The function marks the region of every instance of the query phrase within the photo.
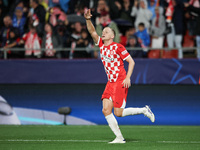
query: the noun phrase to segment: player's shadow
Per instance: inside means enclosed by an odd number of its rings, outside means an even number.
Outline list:
[[[137,143],[143,141],[140,139],[136,139],[126,138],[126,142],[130,142]]]

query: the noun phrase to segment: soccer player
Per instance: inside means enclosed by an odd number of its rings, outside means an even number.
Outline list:
[[[86,22],[87,28],[96,45],[98,45],[100,48],[101,59],[105,69],[108,79],[106,87],[101,98],[103,102],[103,107],[102,111],[107,121],[109,126],[113,132],[117,136],[113,141],[108,143],[126,143],[126,142],[120,130],[116,119],[112,112],[113,107],[114,109],[114,114],[119,117],[122,117],[132,115],[143,114],[149,118],[153,123],[155,120],[155,116],[147,105],[142,108],[125,108],[128,89],[131,85],[131,81],[130,78],[132,74],[135,63],[134,61],[125,48],[125,47],[120,44],[113,42],[115,36],[115,32],[109,27],[104,27],[102,34],[102,38],[98,35],[91,21],[92,14],[91,13],[89,8],[84,15]],[[124,68],[123,60],[126,60],[129,64],[127,74]]]

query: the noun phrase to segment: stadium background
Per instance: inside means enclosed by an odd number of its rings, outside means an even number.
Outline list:
[[[58,108],[64,106],[68,106],[72,108],[72,113],[69,115],[89,121],[95,124],[106,124],[106,121],[101,111],[102,107],[100,98],[106,84],[107,78],[100,60],[89,60],[85,59],[79,60],[47,60],[0,60],[0,67],[1,72],[0,79],[0,94],[14,107],[33,109],[48,111],[57,113]],[[199,84],[200,68],[200,60],[196,59],[186,59],[182,60],[172,59],[150,59],[146,60],[136,59],[136,66],[131,80],[133,85],[129,90],[127,107],[142,107],[147,104],[150,105],[156,116],[156,120],[155,124],[160,125],[200,125],[200,121],[199,117],[200,113],[200,88]],[[139,125],[144,124],[151,124],[148,119],[140,116],[135,116],[133,117],[117,118],[120,125],[130,124],[135,124]]]

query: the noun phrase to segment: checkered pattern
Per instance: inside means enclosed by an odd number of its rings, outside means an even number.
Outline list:
[[[105,46],[101,38],[99,38],[99,40],[97,44],[100,48],[101,59],[105,69],[105,71],[107,75],[109,81],[112,82],[116,82],[119,76],[125,78],[126,72],[124,68],[124,65],[123,60],[124,60],[130,56],[126,49],[121,44],[113,42],[109,46]]]
[[[53,45],[51,35],[49,32],[46,36],[46,40],[45,47],[46,48],[45,55],[50,57],[54,56],[54,53],[52,49],[53,49]]]

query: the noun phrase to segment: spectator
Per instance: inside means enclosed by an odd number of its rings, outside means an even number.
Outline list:
[[[70,24],[67,25],[63,24],[65,25],[60,25],[56,26],[56,31],[61,39],[60,41],[61,41],[63,47],[65,48],[69,48],[71,47],[71,43],[73,42],[72,34],[74,29],[74,25]],[[69,50],[65,51],[66,50],[62,51],[61,50],[61,54],[62,58],[69,58],[70,51]]]
[[[66,13],[70,14],[74,14],[75,12],[75,7],[76,9],[78,5],[83,7],[84,9],[87,8],[92,9],[90,10],[94,12],[95,10],[96,12],[97,4],[99,0],[70,0],[68,4],[69,6],[68,12]]]
[[[104,11],[109,12],[109,15],[112,21],[113,20],[118,19],[120,15],[121,4],[116,0],[99,0],[98,3],[97,7],[97,11],[98,15],[93,15],[96,16],[100,16],[102,11],[103,13]]]
[[[133,1],[127,0],[122,0],[120,1],[121,0],[115,2],[120,4],[117,5],[119,6],[120,14],[119,18],[124,19],[122,20],[126,20],[133,24],[134,22],[134,20],[132,16],[131,18],[131,14],[133,3]]]
[[[146,57],[147,52],[146,54],[147,48],[150,44],[150,37],[148,33],[146,28],[145,27],[144,23],[139,23],[138,27],[138,31],[133,35],[137,35],[135,36],[137,37],[140,44],[143,49],[144,53],[143,51],[143,56]]]
[[[49,7],[48,2],[50,0],[39,0],[39,4],[43,6],[46,12],[45,18],[45,22],[48,22],[49,17],[50,13],[49,15],[49,9],[52,7]]]
[[[90,50],[89,52],[91,45],[91,41],[88,35],[88,32],[87,31],[83,29],[81,32],[81,36],[76,42],[76,48],[80,47],[85,48],[87,49],[85,50],[80,50],[82,51],[76,50],[74,52],[73,58],[89,58],[91,57]]]
[[[153,20],[154,17],[156,17],[155,9],[157,4],[156,5],[157,1],[158,0],[149,0],[148,3],[149,1],[148,8],[151,12],[152,14],[151,20]]]
[[[39,0],[30,0],[30,4],[32,8],[30,11],[29,17],[30,16],[33,24],[36,28],[38,35],[41,37],[43,33],[45,22],[45,17],[46,11],[43,6],[39,4]]]
[[[102,13],[105,12],[109,12],[109,8],[105,0],[100,0],[98,1],[97,10],[98,16],[96,18],[96,25],[100,24],[100,18]]]
[[[30,3],[30,0],[12,0],[9,7],[9,14],[12,15],[16,12],[15,11],[16,7],[22,7],[23,8],[23,12],[26,13],[27,13]]]
[[[87,8],[83,6],[85,5],[81,3],[79,4],[77,4],[75,8],[75,13],[79,16],[83,16],[84,14],[84,10]]]
[[[64,41],[64,37],[66,33],[66,26],[61,24],[62,25],[57,25],[56,28],[55,33],[57,33],[59,37],[62,44],[61,44],[63,48]]]
[[[191,15],[194,19],[196,23],[194,30],[194,32],[196,36],[196,46],[198,47],[197,50],[197,58],[200,58],[200,1],[198,0],[191,0],[190,3],[186,3],[184,4],[187,8]]]
[[[156,16],[152,21],[151,29],[150,30],[150,34],[152,37],[152,43],[151,47],[154,48],[161,48],[163,47],[164,39],[164,34],[166,27],[165,17],[163,15],[163,8],[161,7],[156,7],[155,10]]]
[[[7,44],[6,43],[9,38],[10,34],[9,33],[12,28],[13,28],[12,24],[12,20],[10,16],[8,15],[6,15],[3,19],[4,25],[1,29],[0,34],[0,43],[1,47],[3,47]]]
[[[68,41],[70,44],[71,49],[69,58],[71,59],[73,58],[77,58],[78,56],[79,51],[77,52],[75,52],[75,48],[77,47],[77,43],[81,38],[81,33],[83,29],[83,27],[80,22],[76,22],[74,25],[73,29],[74,27],[74,29],[72,33],[69,41]]]
[[[96,11],[98,11],[93,14],[96,18],[96,16],[100,16],[100,15],[102,11],[106,11],[109,12],[110,18],[113,20],[119,18],[120,11],[121,7],[121,4],[116,0],[98,0],[98,3]]]
[[[57,34],[57,35],[61,44],[61,47],[65,47],[65,48],[70,46],[66,45],[66,43],[64,43],[68,40],[69,34],[67,28],[64,24],[60,24],[58,21],[59,25],[56,26],[55,34],[56,32]],[[64,58],[69,58],[69,51],[60,51],[61,57]]]
[[[117,2],[117,0],[106,0],[107,6],[109,6],[109,14],[111,19],[114,20],[118,18],[119,18],[120,12],[120,7]]]
[[[175,44],[175,45],[178,49],[178,57],[179,59],[183,58],[182,43],[183,36],[185,28],[184,27],[184,6],[181,0],[172,0],[172,4],[174,7],[174,12],[172,18],[171,29],[171,33],[167,34],[167,40],[168,46],[169,48],[173,48],[174,46],[174,42]]]
[[[4,4],[4,1],[2,0],[0,0],[0,27],[4,26],[3,25],[3,19],[6,14],[6,8]]]
[[[102,32],[103,28],[107,27],[107,26],[111,28],[115,31],[116,35],[114,39],[114,43],[115,42],[119,43],[120,39],[119,34],[119,30],[116,23],[111,20],[108,12],[106,11],[102,11],[101,14],[101,18],[100,16],[99,21],[101,23],[96,26],[96,30],[98,35],[102,35]]]
[[[44,57],[49,58],[59,58],[61,57],[60,52],[61,51],[57,51],[55,50],[62,47],[60,39],[53,31],[53,27],[48,23],[46,23],[45,26],[45,34],[43,35],[42,42],[42,48],[45,48],[44,55]]]
[[[64,22],[66,20],[66,16],[64,12],[58,7],[53,7],[49,9],[50,13],[49,22],[53,27],[56,27],[59,23],[60,22]]]
[[[139,22],[140,23],[144,23],[145,26],[148,31],[150,27],[150,20],[152,16],[152,14],[150,10],[148,9],[147,2],[146,0],[140,0],[139,2],[136,0],[134,2],[134,6],[132,8],[131,16],[136,17],[135,23],[135,27],[137,31],[138,29]]]
[[[84,8],[88,8],[92,10],[93,11],[95,11],[97,7],[98,0],[78,0],[77,3],[77,4],[81,4]]]
[[[129,37],[133,35],[134,35],[135,31],[135,28],[134,27],[130,27],[125,31],[125,35],[120,36],[120,44],[123,44],[121,45],[126,46],[128,42]]]
[[[7,49],[11,48],[16,48],[20,47],[19,42],[20,40],[19,33],[18,33],[16,28],[12,28],[9,33],[9,38],[7,40],[6,45],[2,48]],[[22,54],[24,54],[23,51],[10,50],[12,51],[8,51],[8,58],[23,58],[24,55]]]
[[[141,47],[140,42],[139,44],[137,36],[133,35],[128,38],[128,42],[126,46],[127,47],[132,49],[133,50],[129,50],[129,54],[134,58],[143,58],[143,50],[137,50],[139,49],[135,50],[133,49]]]
[[[24,33],[24,27],[26,23],[26,17],[23,12],[23,8],[21,7],[16,7],[15,10],[15,12],[12,19],[13,25],[14,27],[18,28],[18,29],[20,33],[20,36],[21,38]]]
[[[68,11],[69,7],[69,1],[71,0],[59,0],[60,5],[62,9],[65,13]],[[55,1],[56,0],[54,0],[54,1]]]
[[[98,14],[97,13],[97,9],[98,1],[100,0],[78,0],[80,1],[84,4],[85,8],[89,8],[93,13],[92,21],[95,22],[95,18],[96,18]]]
[[[77,4],[78,0],[70,0],[68,4],[69,6],[69,10],[68,8],[67,14],[74,14],[75,12],[75,8]]]
[[[50,8],[51,7],[60,6],[65,13],[67,13],[69,8],[72,8],[70,6],[70,2],[73,1],[77,1],[75,0],[48,0],[48,4]]]
[[[41,40],[36,31],[36,27],[32,26],[30,26],[30,31],[28,33],[24,34],[24,35],[21,41],[20,40],[20,44],[24,44],[25,52],[25,57],[28,58],[40,58],[41,56]]]

